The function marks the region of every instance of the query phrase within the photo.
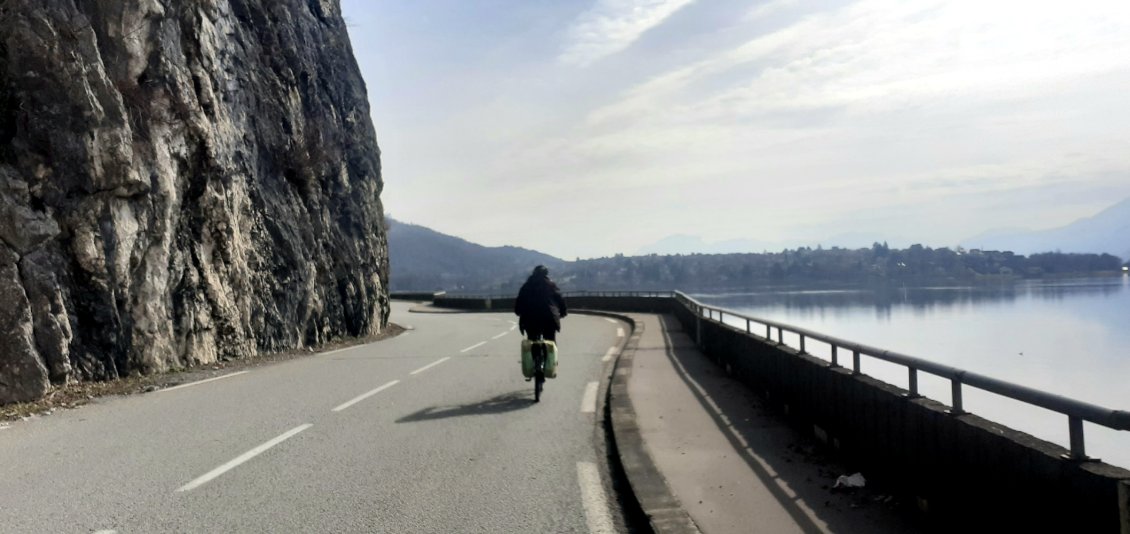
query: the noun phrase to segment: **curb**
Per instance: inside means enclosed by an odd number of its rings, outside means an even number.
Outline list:
[[[628,315],[590,310],[577,310],[578,313],[604,316],[622,320],[630,325],[630,333],[625,344],[613,363],[612,376],[605,401],[605,417],[611,420],[612,433],[611,437],[621,469],[626,475],[632,495],[645,515],[653,533],[699,534],[700,530],[675,496],[645,448],[636,418],[636,414],[628,393],[628,380],[631,374],[631,367],[644,327]]]

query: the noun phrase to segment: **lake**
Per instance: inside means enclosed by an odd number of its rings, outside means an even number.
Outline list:
[[[746,293],[692,295],[704,303],[866,344],[900,352],[1113,409],[1130,410],[1130,276],[1049,281],[1035,280],[985,286],[825,290],[818,291],[774,290]],[[1069,442],[1066,416],[965,386],[963,393],[965,410],[1066,447]],[[1084,423],[1087,455],[1130,469],[1130,433]],[[905,368],[864,356],[862,363],[864,373],[904,388],[908,387]],[[919,372],[919,392],[949,405],[949,381]],[[830,360],[828,345],[809,341],[807,351]],[[840,351],[841,364],[851,365],[851,354]],[[797,347],[796,338],[785,335],[785,342]]]

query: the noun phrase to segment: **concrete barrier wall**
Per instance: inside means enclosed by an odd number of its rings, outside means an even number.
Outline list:
[[[678,304],[673,297],[630,297],[572,296],[566,298],[569,309],[587,309],[618,312],[653,313],[671,313]]]
[[[671,313],[677,305],[675,298],[651,297],[567,296],[566,300],[567,306],[572,310],[587,309],[620,312],[661,313]],[[499,311],[513,311],[515,298],[511,297],[499,298],[463,297],[440,295],[433,300],[434,306],[455,309],[484,311],[488,310]]]
[[[515,298],[511,297],[499,298],[467,297],[462,297],[442,295],[434,297],[433,304],[438,307],[464,310],[491,311],[506,311],[513,312]]]
[[[1130,472],[1101,462],[1073,462],[1062,458],[1067,449],[973,415],[950,416],[945,405],[926,398],[909,399],[903,389],[842,368],[830,368],[827,362],[763,340],[732,327],[698,317],[680,305],[675,313],[692,337],[699,331],[703,352],[787,416],[801,430],[825,439],[859,470],[919,499],[919,505],[930,512],[928,516],[965,531],[1016,531],[1026,528],[1041,532],[1125,532],[1126,496],[1119,497],[1120,480],[1130,479]]]
[[[394,292],[390,294],[390,299],[397,300],[420,301],[432,301],[435,297],[443,295],[443,292]]]

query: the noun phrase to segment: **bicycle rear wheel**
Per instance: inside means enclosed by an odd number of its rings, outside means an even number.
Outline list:
[[[544,345],[539,344],[535,346],[534,353],[534,367],[535,397],[534,402],[540,402],[540,398],[542,393],[545,380],[544,368],[547,356]]]

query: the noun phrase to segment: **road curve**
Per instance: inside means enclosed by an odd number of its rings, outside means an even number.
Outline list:
[[[601,317],[572,315],[564,321],[559,378],[548,382],[543,402],[532,404],[532,385],[521,378],[518,361],[519,336],[510,314],[409,314],[407,303],[394,303],[392,320],[414,329],[389,340],[261,367],[221,379],[139,395],[105,399],[88,406],[14,424],[0,434],[0,532],[433,532],[622,532],[623,518],[611,495],[596,407],[598,384],[607,374],[609,349],[622,342],[623,326]]]

